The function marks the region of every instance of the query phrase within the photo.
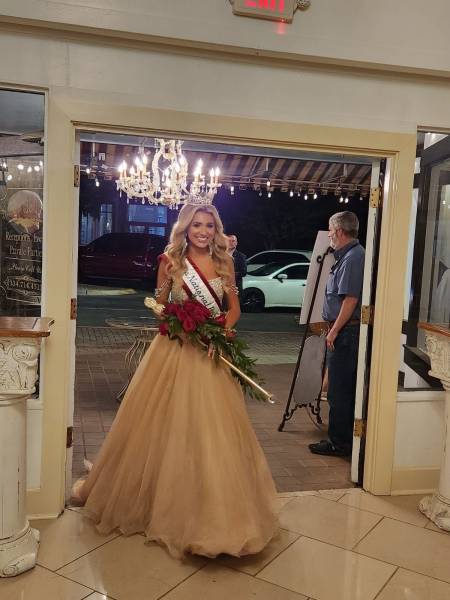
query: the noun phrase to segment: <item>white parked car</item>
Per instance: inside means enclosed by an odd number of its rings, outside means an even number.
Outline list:
[[[312,251],[294,250],[283,250],[275,249],[273,250],[268,250],[260,252],[247,259],[247,273],[252,273],[257,269],[264,265],[271,263],[276,263],[282,266],[296,262],[302,263],[305,262],[310,262],[312,255]]]
[[[270,307],[302,307],[308,271],[310,262],[292,263],[286,266],[281,266],[277,263],[270,263],[243,277],[243,289],[241,303],[244,312],[257,312]]]

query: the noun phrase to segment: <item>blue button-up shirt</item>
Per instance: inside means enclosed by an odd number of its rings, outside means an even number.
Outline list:
[[[360,319],[361,309],[361,302],[364,270],[365,252],[358,240],[354,240],[334,252],[335,263],[332,268],[327,283],[322,316],[325,321],[335,321],[339,314],[344,298],[347,296],[358,298],[358,303],[350,319]]]

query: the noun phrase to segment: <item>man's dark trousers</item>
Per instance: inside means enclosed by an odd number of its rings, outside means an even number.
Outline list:
[[[359,337],[359,324],[345,326],[339,333],[334,343],[334,350],[328,350],[327,355],[328,377],[328,391],[327,395],[329,406],[329,419],[328,436],[333,445],[346,452],[350,453],[352,448],[355,400]]]

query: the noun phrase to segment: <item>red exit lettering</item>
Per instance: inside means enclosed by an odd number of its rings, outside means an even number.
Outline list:
[[[258,8],[267,10],[273,12],[278,12],[283,13],[285,9],[285,0],[246,0],[245,6],[249,8]]]

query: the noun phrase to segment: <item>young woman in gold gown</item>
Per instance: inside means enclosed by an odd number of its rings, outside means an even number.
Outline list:
[[[87,479],[75,488],[74,495],[85,507],[85,512],[96,522],[98,530],[105,533],[118,529],[126,535],[144,531],[146,538],[164,545],[175,558],[190,553],[213,557],[223,553],[238,556],[256,553],[262,550],[277,531],[277,522],[273,508],[276,491],[267,462],[250,423],[242,390],[227,368],[211,359],[206,352],[188,343],[181,344],[158,334],[143,358],[130,384],[112,427]],[[159,302],[182,302],[190,296],[203,302],[203,293],[192,294],[183,279],[188,264],[195,269],[194,277],[207,294],[227,303],[226,331],[234,326],[240,315],[232,261],[226,252],[227,242],[219,215],[213,206],[185,205],[172,231],[169,245],[160,262],[156,294]]]

